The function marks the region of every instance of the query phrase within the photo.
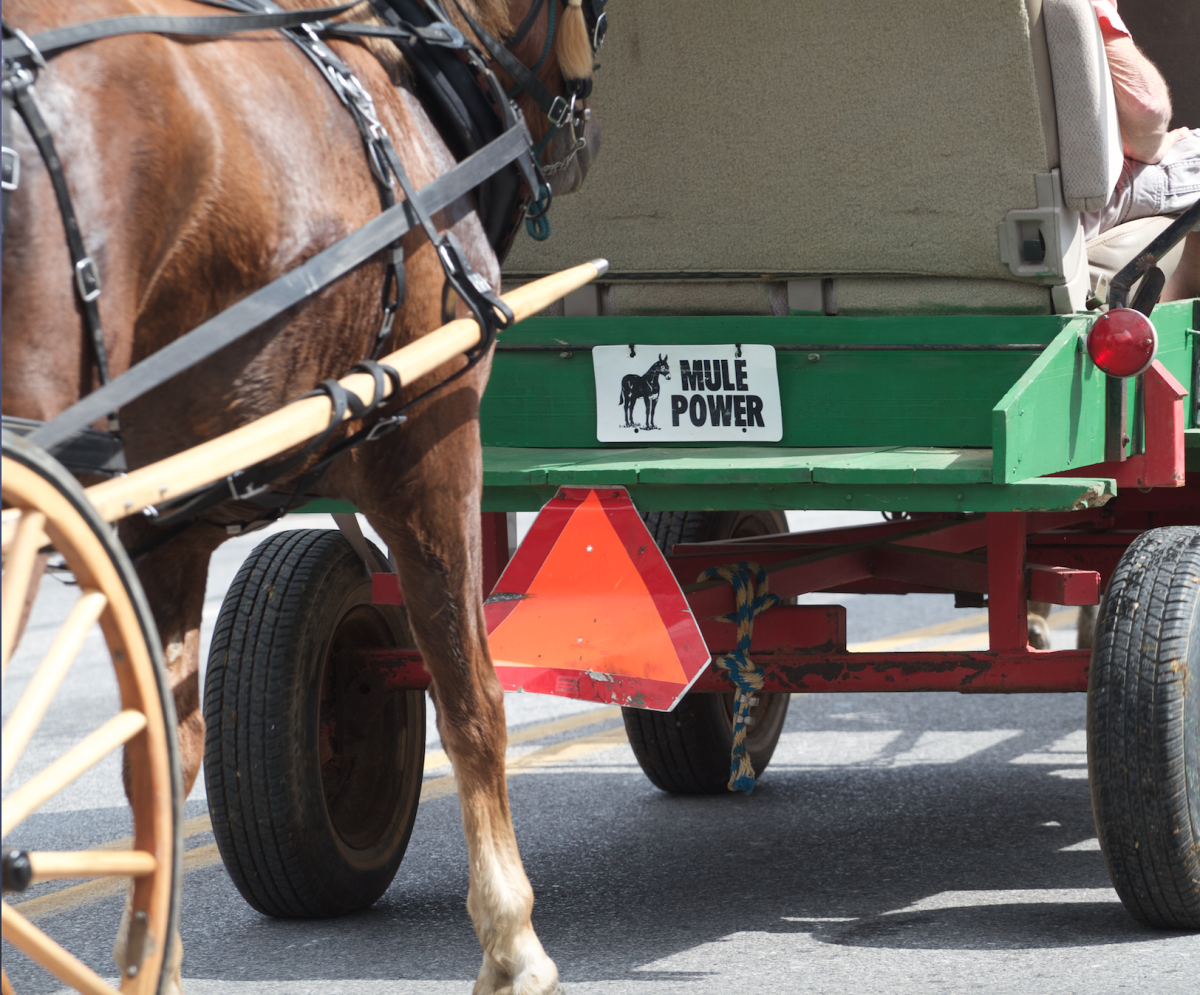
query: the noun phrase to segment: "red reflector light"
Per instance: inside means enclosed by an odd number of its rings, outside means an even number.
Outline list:
[[[1149,368],[1155,357],[1158,343],[1156,330],[1150,320],[1143,314],[1130,308],[1116,308],[1104,313],[1093,323],[1087,338],[1087,351],[1098,368],[1111,377],[1127,377],[1139,375]]]

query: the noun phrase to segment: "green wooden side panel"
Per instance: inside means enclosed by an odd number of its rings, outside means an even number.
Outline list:
[[[1086,354],[1085,340],[1092,318],[1081,316],[1070,320],[1053,343],[1044,351],[999,402],[993,412],[994,471],[996,482],[1006,483],[1103,462],[1105,378]],[[1196,336],[1192,331],[1194,308],[1192,300],[1156,306],[1152,316],[1159,338],[1158,360],[1188,389],[1194,380]],[[1133,402],[1134,380],[1127,381],[1130,436],[1135,419],[1141,417]]]
[[[557,449],[489,447],[484,450],[484,486],[668,484],[717,487],[746,484],[804,483],[901,484],[921,483],[948,485],[990,483],[992,459],[990,450],[914,448],[837,448],[805,449],[762,447],[717,448]]]
[[[590,353],[569,346],[639,343],[662,346],[669,356],[671,345],[739,342],[815,346],[838,344],[942,344],[1051,343],[1068,319],[1058,316],[962,316],[852,318],[794,317],[667,317],[531,319],[503,333],[503,344],[554,344],[565,352],[497,352],[480,412],[484,446],[572,448],[606,448],[595,440],[596,398]],[[814,349],[815,361],[806,350],[777,353],[784,424],[782,447],[881,447],[892,446],[991,447],[993,406],[1033,363],[1037,352],[839,352]],[[598,399],[617,409],[618,397]]]
[[[1075,467],[1087,466],[1104,460],[1104,404],[1105,378],[1088,357],[1083,340],[1090,323],[1085,317],[1071,321],[993,409],[994,441],[994,471],[997,482],[1007,483]]]

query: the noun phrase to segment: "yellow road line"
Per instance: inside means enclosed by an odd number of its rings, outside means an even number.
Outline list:
[[[986,612],[974,614],[968,618],[959,619],[899,634],[890,638],[855,644],[851,644],[847,649],[851,652],[887,652],[903,645],[968,629],[987,626],[988,617]],[[987,648],[988,633],[985,628],[981,631],[929,647],[929,651],[950,652]],[[1053,612],[1047,617],[1047,623],[1053,630],[1075,624],[1079,609],[1069,608],[1064,610]]]
[[[974,612],[967,616],[904,632],[882,639],[851,644],[847,647],[850,652],[886,652],[908,643],[933,638],[987,625],[989,615],[985,612]]]
[[[29,919],[40,920],[124,893],[128,878],[102,878],[66,888],[12,905]],[[602,733],[567,740],[516,758],[506,764],[506,774],[510,776],[577,759],[627,742],[626,730],[622,726]],[[620,715],[620,708],[599,709],[521,730],[510,737],[509,743],[519,743],[594,724]],[[182,871],[184,875],[215,865],[222,860],[214,843],[186,851],[183,856]],[[420,804],[457,793],[457,782],[452,774],[425,782],[422,787]],[[210,817],[206,814],[186,820],[182,827],[184,839],[212,830]],[[132,848],[132,836],[98,845],[92,849],[116,850]]]
[[[629,741],[624,726],[594,735],[564,741],[511,760],[506,765],[506,776],[512,776],[544,767],[568,762],[597,752],[619,746]],[[420,804],[456,793],[458,789],[455,776],[451,774],[424,782],[421,793]]]
[[[592,710],[558,720],[536,725],[514,732],[509,732],[507,741],[510,746],[554,735],[619,717],[621,713],[619,705]],[[450,760],[444,750],[427,751],[424,766],[425,771],[449,764]]]

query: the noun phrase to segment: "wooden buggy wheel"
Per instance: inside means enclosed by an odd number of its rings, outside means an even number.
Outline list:
[[[5,680],[24,627],[42,598],[48,606],[54,593],[40,583],[47,555],[59,558],[79,591],[40,663],[33,668],[3,728],[2,763],[5,784],[37,731],[90,632],[98,625],[114,670],[119,699],[111,714],[92,717],[93,731],[6,796],[3,805],[3,938],[55,977],[83,993],[110,993],[115,991],[94,969],[32,923],[19,894],[39,883],[58,879],[132,878],[133,883],[120,985],[122,992],[158,993],[177,924],[181,841],[177,833],[182,790],[176,743],[174,710],[155,626],[133,569],[111,528],[93,509],[79,485],[61,465],[31,443],[5,432],[3,436],[3,669]],[[124,749],[124,777],[133,821],[132,848],[49,852],[22,848],[21,828],[28,817],[122,745]],[[14,991],[6,972],[3,991]]]

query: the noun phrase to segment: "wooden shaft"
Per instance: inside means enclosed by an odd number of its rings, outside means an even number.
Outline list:
[[[87,995],[117,995],[116,990],[111,987],[98,975],[5,903],[0,903],[3,937],[64,983]]]
[[[0,665],[0,673],[5,675],[15,643],[38,551],[47,540],[44,531],[46,516],[39,511],[26,510],[17,526],[16,533],[5,555],[0,610],[2,617],[2,661]]]
[[[86,850],[69,852],[33,851],[28,852],[32,873],[31,883],[57,879],[111,877],[142,877],[154,873],[157,868],[157,861],[151,853],[144,851],[131,851],[121,852]]]
[[[39,724],[67,672],[77,656],[84,640],[107,606],[107,597],[98,591],[86,591],[74,605],[46,655],[39,665],[4,727],[0,749],[2,772],[0,783],[6,783],[15,765]]]
[[[146,727],[147,721],[143,713],[133,710],[125,710],[115,716],[6,798],[3,805],[2,834],[4,838],[31,813],[118,747],[129,741]]]
[[[5,972],[0,967],[0,995],[15,995],[15,992]]]
[[[290,449],[315,436],[327,427],[332,409],[329,397],[322,395],[298,401],[223,436],[126,475],[86,489],[89,498],[106,521],[114,521],[161,501],[174,499]],[[457,319],[379,360],[398,371],[402,385],[408,385],[477,345],[481,332],[474,319]],[[599,259],[544,278],[518,288],[503,297],[518,321],[530,316],[606,271],[607,263]],[[367,374],[353,374],[338,381],[342,386],[369,403],[374,391],[373,378]],[[391,394],[391,384],[385,383],[385,394]]]

